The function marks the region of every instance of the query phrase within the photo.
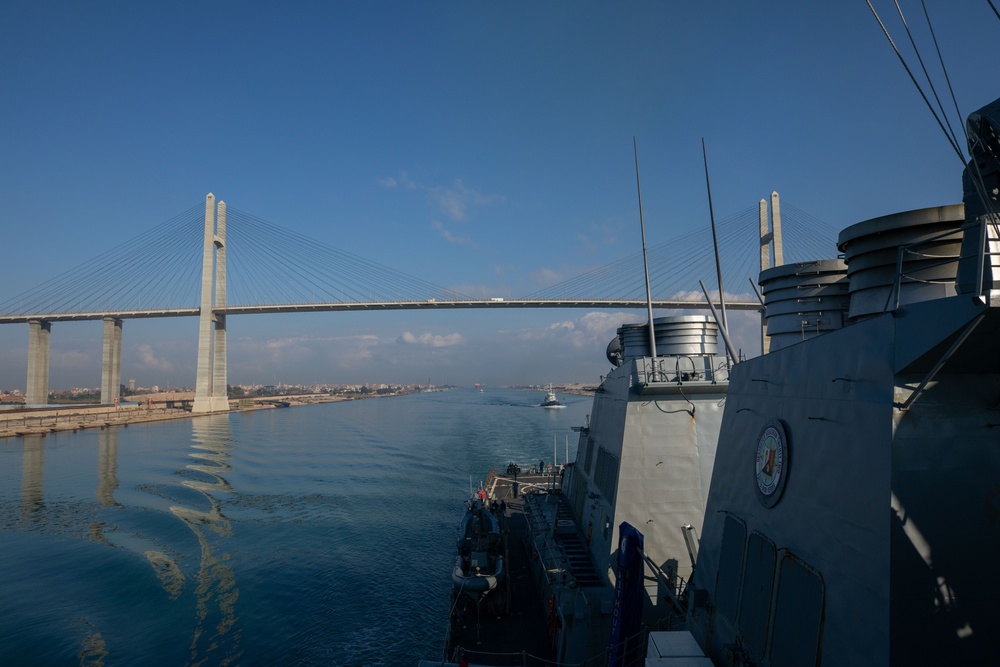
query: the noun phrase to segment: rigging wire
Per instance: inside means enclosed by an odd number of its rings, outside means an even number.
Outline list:
[[[950,142],[957,150],[960,146],[953,127],[947,116],[940,98],[921,55],[898,0],[893,0],[904,28],[927,83],[928,87],[936,102],[941,113],[941,117],[944,121],[942,128],[946,133]],[[920,1],[933,37],[933,31],[924,0]],[[941,53],[938,47],[937,52],[940,60]],[[934,39],[935,48],[939,46]],[[942,69],[945,68],[941,59]],[[959,114],[959,122],[961,122],[961,115]],[[963,165],[965,161],[963,153]],[[953,100],[954,95],[952,90]]]
[[[955,111],[958,122],[962,129],[966,144],[968,147],[968,133],[963,120],[964,117],[959,108],[952,84],[936,36],[933,25],[928,13],[925,1],[921,0],[921,3],[928,29],[938,57],[939,64],[943,74]],[[942,108],[942,115],[944,113]]]
[[[979,162],[975,157],[975,149],[983,139],[977,131],[976,144],[972,143],[968,125],[962,123],[964,136],[971,157],[967,158],[958,146],[957,136],[948,121],[942,104],[921,57],[898,0],[894,0],[895,6],[931,89],[941,111],[940,119],[895,44],[870,0],[866,0],[871,11],[904,68],[951,145],[960,158],[969,175],[969,180],[988,215],[989,224],[1000,234],[1000,226],[994,201],[988,194]],[[935,50],[960,123],[962,118],[955,95],[927,9],[925,1],[921,0],[921,4]],[[1000,14],[991,0],[987,0],[999,19]]]
[[[428,300],[470,301],[469,297],[282,228],[229,207],[226,246],[227,280],[227,306],[299,305],[321,303],[424,302]],[[199,205],[27,291],[0,303],[0,313],[28,315],[184,308],[198,308],[200,301],[204,207]],[[710,275],[713,258],[708,229],[700,228],[650,248],[650,282],[657,299],[673,299],[700,303],[702,299],[689,285],[691,275]],[[529,295],[523,300],[643,300],[641,253],[635,253]],[[725,284],[745,285],[748,277],[757,278],[758,266],[757,210],[755,206],[719,221],[719,251],[723,259]],[[790,262],[831,256],[830,227],[785,202],[785,227],[796,232],[788,235],[786,254]],[[739,300],[747,295],[733,292],[725,296]]]
[[[959,147],[951,137],[942,120],[938,115],[931,104],[922,88],[894,42],[883,22],[870,0],[866,0],[866,2],[892,48],[893,49],[908,75],[950,144],[964,165],[965,165],[965,159],[964,155]]]

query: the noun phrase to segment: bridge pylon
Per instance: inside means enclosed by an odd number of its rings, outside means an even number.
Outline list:
[[[50,344],[51,322],[38,319],[29,320],[28,367],[26,394],[26,405],[43,405],[48,403],[48,385],[50,354]]]
[[[101,404],[110,405],[120,398],[122,332],[122,319],[109,316],[103,319],[102,373],[101,396]]]
[[[192,411],[196,413],[228,411],[226,348],[226,319],[224,311],[226,304],[225,242],[226,232],[226,205],[221,200],[218,205],[218,225],[216,225],[216,208],[214,195],[210,192],[206,197],[202,280],[196,389]]]

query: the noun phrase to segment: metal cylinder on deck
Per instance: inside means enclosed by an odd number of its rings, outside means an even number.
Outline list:
[[[653,319],[657,356],[715,356],[718,351],[718,326],[712,318],[707,316],[672,316]]]
[[[773,351],[843,327],[850,300],[846,263],[839,258],[787,264],[767,269],[760,274],[759,281],[764,298],[767,333]]]
[[[648,356],[650,355],[650,350],[648,332],[646,323],[633,323],[622,325],[617,331],[621,347],[621,357],[624,362]]]
[[[960,204],[920,209],[888,215],[861,222],[844,229],[839,236],[838,247],[843,254],[848,268],[850,303],[848,317],[853,320],[864,319],[892,310],[899,305],[948,297],[957,294],[955,282],[963,235],[961,227],[964,222],[964,206]],[[897,282],[897,263],[902,268]]]
[[[718,351],[718,327],[712,318],[705,316],[673,316],[653,319],[657,356],[715,356]],[[623,361],[651,356],[647,324],[643,323],[623,324],[618,330],[618,339],[621,345]]]

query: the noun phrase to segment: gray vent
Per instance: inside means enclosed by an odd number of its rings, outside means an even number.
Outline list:
[[[829,259],[783,265],[765,270],[760,274],[759,281],[765,300],[765,316],[771,351],[844,327],[844,317],[850,303],[846,263],[838,259]]]
[[[893,309],[899,305],[948,297],[956,294],[955,280],[961,247],[964,205],[950,205],[898,213],[861,222],[846,228],[839,236],[838,247],[847,262],[850,287],[850,305],[848,315],[850,319],[864,319]],[[902,267],[898,296],[896,292],[897,264],[902,251]]]
[[[705,316],[674,316],[670,317],[653,318],[657,356],[713,356],[717,354],[718,327],[712,318]],[[618,337],[621,342],[623,361],[650,356],[648,328],[645,323],[623,324],[618,330]]]

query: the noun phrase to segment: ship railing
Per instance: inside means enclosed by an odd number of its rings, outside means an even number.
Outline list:
[[[656,582],[665,594],[665,599],[669,603],[671,610],[669,617],[684,616],[685,604],[683,600],[687,585],[685,579],[674,572],[666,572],[643,552],[642,557],[654,575],[648,579]]]
[[[561,491],[563,482],[563,476],[555,466],[543,473],[536,472],[537,468],[524,466],[517,476],[509,475],[504,472],[496,472],[496,468],[491,470],[483,488],[492,499],[504,499],[513,498],[512,485],[515,480],[518,484],[519,494],[523,496],[532,491],[539,492],[552,493]],[[504,483],[501,487],[500,481]]]
[[[957,284],[960,277],[963,254],[930,254],[923,251],[931,245],[955,234],[955,230],[951,229],[910,244],[901,245],[898,249],[894,281],[882,311],[898,310],[901,304],[902,282],[933,284]],[[978,233],[980,237],[980,243],[972,260],[977,262],[974,287],[975,296],[982,297],[1000,286],[996,284],[1000,271],[1000,227],[996,216],[985,216],[978,221],[962,225],[963,234]],[[925,273],[931,270],[956,264],[955,278],[937,279],[930,279],[919,277],[916,272]],[[924,261],[912,274],[904,271],[904,261],[913,258]],[[988,266],[993,275],[987,278],[984,274]],[[962,248],[964,251],[967,246],[963,241]]]
[[[905,261],[922,260],[918,272],[925,273],[933,269],[960,263],[962,254],[930,254],[923,251],[932,244],[954,235],[954,230],[948,230],[931,237],[909,244],[902,245],[898,247],[894,282],[882,311],[888,312],[892,303],[891,311],[900,308],[902,285],[904,281],[911,283],[940,284],[954,283],[958,277],[941,280],[922,278],[904,271]]]
[[[637,386],[674,384],[682,385],[686,382],[696,381],[701,382],[716,382],[724,378],[718,376],[718,370],[711,363],[699,369],[694,362],[705,358],[700,356],[691,356],[685,357],[672,356],[668,357],[644,357],[636,361],[634,369],[634,381]]]
[[[450,663],[445,663],[445,667],[458,665],[463,658],[467,660],[472,664],[486,664],[498,667],[604,667],[607,663],[607,651],[580,662],[557,662],[551,659],[534,655],[526,651],[506,653],[480,651],[459,646],[455,651]],[[637,663],[633,662],[625,663],[629,667],[634,667],[643,664],[644,659]],[[440,663],[428,663],[424,661],[422,665],[438,667]]]
[[[544,516],[539,517],[537,512],[531,512],[527,514],[529,523],[528,540],[529,553],[540,562],[545,581],[543,583],[550,587],[555,583],[561,583],[570,581],[574,578],[569,569],[568,560],[554,535],[554,525]]]

